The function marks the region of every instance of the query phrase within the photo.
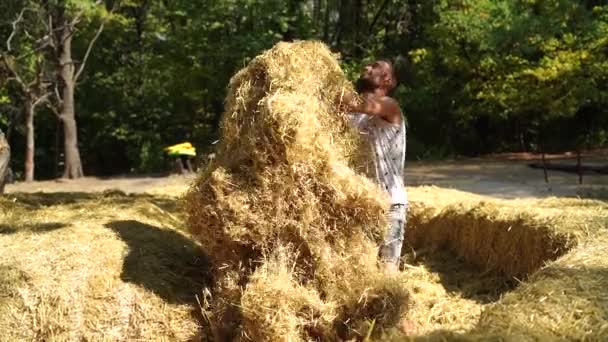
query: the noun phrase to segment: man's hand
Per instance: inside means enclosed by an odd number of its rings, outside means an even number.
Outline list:
[[[369,94],[363,96],[360,101],[353,105],[352,111],[380,117],[384,120],[390,123],[400,125],[402,120],[402,116],[400,108],[398,104],[394,99],[387,96],[381,97]]]
[[[401,110],[398,104],[394,99],[387,96],[381,97],[369,94],[360,97],[355,93],[346,89],[344,93],[337,96],[336,103],[339,109],[345,112],[356,112],[380,117],[386,121],[393,124],[401,124],[402,118]]]
[[[344,92],[338,95],[335,101],[336,105],[339,110],[346,112],[352,112],[356,111],[360,103],[357,95],[353,92],[349,90],[345,90]]]

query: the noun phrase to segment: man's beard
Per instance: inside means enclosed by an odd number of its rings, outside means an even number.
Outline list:
[[[374,89],[374,84],[368,79],[360,77],[356,82],[355,84],[355,88],[359,93],[373,89]]]

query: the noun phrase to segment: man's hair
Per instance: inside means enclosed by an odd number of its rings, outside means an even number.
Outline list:
[[[378,61],[384,62],[388,65],[390,69],[391,81],[391,87],[388,92],[391,92],[397,87],[398,83],[397,75],[394,64],[393,63],[390,59],[384,58],[380,58],[382,59],[378,59]]]

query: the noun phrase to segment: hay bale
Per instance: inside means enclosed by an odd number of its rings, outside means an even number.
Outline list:
[[[608,251],[608,238],[604,235],[579,246],[562,258],[544,268],[530,277],[529,281],[507,295],[499,302],[486,309],[482,316],[477,330],[485,336],[508,333],[512,341],[608,341],[608,335]]]
[[[297,262],[293,258],[293,250],[285,247],[278,247],[271,256],[265,257],[262,265],[252,274],[244,292],[241,302],[243,317],[243,325],[248,337],[254,341],[276,341],[281,340],[294,341],[314,339],[320,336],[327,335],[328,323],[335,319],[333,303],[326,303],[322,300],[317,290],[299,282],[303,274],[299,274],[296,266]]]
[[[271,340],[281,332],[306,339],[306,310],[316,306],[321,322],[316,325],[332,329],[321,329],[325,339],[340,333],[335,327],[342,324],[344,334],[357,334],[355,325],[369,319],[377,319],[377,325],[393,324],[406,308],[407,291],[395,285],[397,281],[380,273],[377,264],[377,243],[386,235],[388,196],[363,174],[363,169],[355,168],[366,156],[366,146],[349,126],[345,114],[338,111],[334,101],[344,90],[353,86],[345,79],[335,56],[320,42],[279,43],[257,57],[232,78],[221,125],[221,140],[214,160],[198,178],[186,196],[189,229],[216,263],[217,277],[216,297],[221,298],[215,306],[218,325],[226,326],[227,321],[233,322],[229,330],[244,321],[242,334]],[[294,245],[292,257],[298,277],[289,278],[280,262],[261,261],[263,255],[273,255],[283,245]],[[259,313],[270,307],[286,311],[284,321],[276,322],[263,316],[228,308],[238,307]],[[268,290],[280,297],[267,299]],[[287,296],[301,290],[303,296]],[[271,284],[285,280],[283,285]],[[316,293],[323,299],[317,302]]]
[[[407,239],[416,249],[448,250],[470,263],[492,271],[497,271],[509,277],[514,277],[522,280],[549,262],[563,255],[577,244],[584,235],[591,216],[587,212],[576,210],[566,211],[562,209],[573,200],[554,199],[538,200],[498,200],[453,190],[431,187],[411,188],[411,206],[408,219]],[[576,204],[579,210],[585,201]]]
[[[418,250],[435,251],[445,249],[460,256],[470,263],[482,266],[502,277],[510,278],[517,277],[519,286],[507,293],[498,301],[484,306],[478,322],[465,332],[444,330],[427,331],[425,336],[417,336],[412,340],[419,341],[603,341],[608,340],[608,298],[605,294],[608,283],[608,239],[605,234],[608,223],[608,204],[599,201],[563,198],[512,200],[497,200],[453,190],[431,187],[409,188],[412,204],[408,226],[408,237]],[[415,288],[413,288],[413,312],[420,310]],[[385,340],[404,341],[404,337],[397,333]]]

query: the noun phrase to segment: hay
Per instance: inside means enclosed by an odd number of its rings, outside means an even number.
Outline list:
[[[316,289],[303,285],[299,279],[303,276],[296,274],[296,260],[293,260],[293,250],[284,247],[280,247],[273,251],[273,255],[264,258],[264,262],[252,275],[241,300],[244,330],[248,333],[247,337],[254,341],[276,341],[280,340],[293,341],[301,340],[303,336],[319,337],[327,334],[327,323],[333,321],[335,308],[331,303],[324,303]]]
[[[162,208],[174,206],[175,200],[170,198],[145,196],[126,196],[119,193],[105,194],[64,193],[40,194],[10,194],[0,200],[0,341],[124,341],[188,341],[205,322],[196,317],[198,311],[195,297],[206,284],[205,258],[197,245],[184,234]]]
[[[476,333],[490,336],[499,334],[506,335],[513,341],[608,341],[608,240],[605,233],[593,240],[582,244],[563,257],[531,276],[529,281],[507,295],[498,303],[491,306],[483,313]]]
[[[498,200],[451,190],[429,187],[413,188],[411,195],[412,201],[408,223],[407,240],[416,248],[423,248],[435,250],[448,250],[463,258],[468,262],[493,271],[498,271],[509,277],[514,277],[521,280],[541,267],[547,262],[556,259],[575,246],[580,239],[588,235],[590,227],[598,227],[590,224],[596,215],[582,209],[592,201],[555,199],[537,200]],[[574,206],[573,210],[562,210],[569,205]],[[597,206],[591,206],[597,211]]]
[[[233,77],[222,120],[221,139],[216,158],[197,180],[186,197],[189,229],[213,258],[217,272],[215,315],[218,326],[238,327],[243,319],[241,335],[269,339],[273,336],[298,336],[303,339],[313,338],[305,322],[311,319],[305,311],[312,307],[318,308],[320,332],[324,339],[361,334],[357,327],[367,320],[376,319],[377,326],[393,325],[406,308],[407,291],[398,284],[399,280],[382,274],[377,267],[377,245],[385,234],[388,197],[353,165],[360,165],[366,152],[357,134],[350,129],[343,113],[337,111],[334,102],[345,88],[352,87],[346,80],[335,57],[323,44],[316,42],[278,43],[255,59]],[[272,255],[282,245],[293,245],[293,274],[280,273],[280,263],[265,264],[262,260],[262,254]],[[279,304],[261,295],[267,291],[290,293],[303,288],[308,295],[284,298]],[[266,307],[280,308],[285,314],[280,318],[265,318]],[[321,303],[301,304],[315,297],[318,292]],[[284,279],[285,285],[270,285]]]
[[[435,251],[422,245],[406,256],[408,261],[400,277],[374,279],[376,272],[366,272],[360,281],[349,283],[352,278],[375,265],[375,245],[364,235],[355,235],[347,242],[360,257],[330,258],[332,263],[320,262],[316,264],[327,268],[318,274],[331,275],[320,279],[312,278],[294,252],[296,246],[279,245],[261,256],[258,266],[242,284],[237,283],[244,271],[234,268],[232,276],[222,277],[226,288],[235,289],[233,296],[212,297],[212,302],[225,300],[227,308],[236,308],[240,316],[237,322],[255,340],[329,340],[335,332],[365,337],[374,319],[390,321],[392,298],[398,297],[385,292],[409,293],[407,318],[418,325],[418,334],[410,339],[421,341],[606,341],[606,314],[608,206],[606,202],[560,198],[519,201],[501,201],[447,189],[425,187],[408,189],[415,207],[411,215],[434,212],[437,216],[446,208],[463,202],[473,207],[483,201],[494,206],[498,212],[519,210],[544,223],[550,232],[568,235],[573,248],[518,282],[502,273],[473,267],[445,251]],[[193,341],[207,340],[210,334],[206,316],[202,315],[196,295],[204,307],[207,294],[199,291],[207,285],[205,258],[196,244],[180,231],[182,215],[174,198],[108,192],[104,194],[65,193],[29,194],[11,194],[0,199],[0,341],[40,340],[51,341],[80,340],[188,340],[199,329],[199,334]],[[385,323],[371,340],[408,341],[406,337]],[[345,326],[340,321],[351,315],[373,317]],[[317,253],[322,257],[332,257],[333,246],[326,246],[330,253]],[[318,283],[329,283],[333,279],[323,292]],[[374,282],[379,282],[366,291],[365,284]],[[375,305],[384,305],[387,311],[377,309]],[[276,309],[281,315],[268,314]],[[410,224],[408,229],[420,229]],[[445,231],[454,227],[446,224]]]
[[[409,188],[412,204],[408,228],[411,241],[423,255],[449,252],[458,255],[466,262],[483,267],[466,283],[474,283],[490,276],[496,277],[496,282],[515,280],[517,287],[503,294],[499,299],[474,306],[452,297],[449,303],[442,302],[446,297],[442,288],[437,288],[426,277],[428,273],[426,267],[410,267],[404,271],[412,278],[406,286],[411,289],[413,306],[408,317],[422,323],[423,331],[412,340],[420,341],[605,341],[608,337],[608,298],[604,292],[608,283],[607,263],[608,241],[605,234],[608,223],[608,204],[600,201],[560,198],[551,198],[539,200],[498,200],[457,191],[431,187]],[[403,341],[408,339],[394,331],[385,340]],[[469,323],[451,316],[459,313],[470,317]],[[551,252],[547,245],[557,248],[559,253]],[[481,313],[472,316],[470,311],[480,309]],[[501,258],[499,254],[506,254],[515,259]],[[424,322],[432,317],[435,322]]]

